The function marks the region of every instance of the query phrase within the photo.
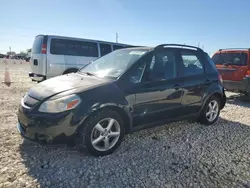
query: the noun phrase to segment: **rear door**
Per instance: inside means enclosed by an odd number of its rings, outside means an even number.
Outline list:
[[[37,74],[46,76],[46,71],[47,67],[46,63],[47,59],[47,49],[46,51],[47,45],[47,38],[49,37],[42,35],[37,35],[33,43],[31,54],[31,60],[30,58],[31,66],[31,72]]]
[[[216,53],[212,58],[215,63],[217,68],[221,75],[223,79],[223,80],[240,81],[245,77],[246,72],[248,69],[248,64],[247,66],[248,58],[248,52],[244,51],[224,51],[220,53]]]
[[[181,51],[180,49],[180,60],[179,69],[180,73],[179,77],[181,78],[182,82],[180,87],[183,89],[183,95],[182,99],[183,111],[182,113],[187,114],[191,114],[199,112],[200,109],[202,104],[202,98],[208,86],[206,83],[206,78],[204,68],[204,63],[203,59],[202,54],[197,51],[190,50],[186,49],[182,49]]]

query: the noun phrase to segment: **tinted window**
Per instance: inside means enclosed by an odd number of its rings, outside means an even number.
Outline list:
[[[208,64],[211,66],[206,66],[205,70],[207,70],[205,71],[210,73],[211,72],[215,72],[216,71],[217,73],[217,69],[214,62],[209,56],[210,55],[206,54],[207,60],[208,58]]]
[[[150,52],[140,59],[138,63],[131,68],[128,73],[129,79],[130,82],[133,83],[138,83],[142,80],[143,74],[145,71],[146,65],[150,63],[152,60],[152,53]]]
[[[183,65],[183,72],[184,76],[195,75],[197,75],[205,72],[204,71],[202,64],[196,55],[192,52],[181,52],[181,54]]]
[[[53,54],[62,55],[79,56],[94,57],[98,57],[98,52],[97,43],[92,42],[78,41],[74,40],[58,39],[53,39],[51,40],[51,44],[50,53]]]
[[[165,50],[164,51],[158,52],[152,57],[151,62],[149,68],[149,74],[148,79],[152,81],[166,80],[175,78],[176,76],[176,60],[175,51]]]
[[[101,44],[100,42],[100,48],[101,56],[103,56],[111,52],[111,45],[109,44]]]
[[[236,65],[246,65],[247,63],[247,54],[245,53],[221,53],[219,54],[215,54],[212,58],[216,65],[217,64],[221,64]]]
[[[115,45],[113,45],[113,50],[116,50],[124,48],[123,46]]]
[[[41,50],[44,36],[37,36],[34,41],[32,48],[32,52],[33,54],[37,54],[41,53]]]

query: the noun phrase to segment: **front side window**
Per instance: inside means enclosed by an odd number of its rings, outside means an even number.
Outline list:
[[[138,60],[141,56],[147,52],[147,50],[142,50],[138,49],[134,50],[128,49],[124,49],[122,50],[114,51],[94,61],[80,70],[80,73],[91,73],[99,77],[105,77],[116,78],[120,76],[125,70]]]
[[[148,81],[154,81],[167,80],[172,79],[176,77],[176,59],[175,52],[170,50],[162,50],[164,51],[155,52],[154,56],[152,57],[151,62],[149,66],[148,75],[147,77]]]
[[[204,71],[202,64],[198,58],[197,55],[196,55],[192,52],[181,52],[181,54],[183,65],[183,70],[184,68],[183,72],[184,76],[197,75],[205,72]]]
[[[145,56],[140,59],[138,63],[133,66],[129,71],[128,74],[130,84],[131,83],[137,83],[141,82],[146,69],[146,67],[152,60],[153,53],[151,52],[150,52],[145,55]]]

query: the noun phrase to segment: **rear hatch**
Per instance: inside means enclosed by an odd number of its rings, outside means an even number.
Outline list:
[[[221,75],[223,80],[237,81],[241,81],[246,75],[246,73],[248,69],[248,51],[221,51],[215,54],[214,54],[212,58],[215,63],[217,68]]]
[[[31,72],[37,74],[46,76],[46,66],[47,58],[46,53],[47,55],[47,36],[41,35],[37,35],[33,43],[31,54],[31,60],[30,58],[31,66]]]

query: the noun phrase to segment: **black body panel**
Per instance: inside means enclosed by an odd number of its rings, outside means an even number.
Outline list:
[[[79,127],[84,126],[85,120],[96,111],[105,108],[112,108],[120,114],[125,122],[127,132],[130,132],[152,126],[162,124],[166,122],[197,118],[209,97],[215,94],[221,98],[221,108],[224,107],[226,100],[223,85],[219,82],[218,72],[208,60],[207,54],[200,50],[182,50],[182,48],[171,48],[171,54],[158,47],[156,52],[149,51],[126,70],[126,72],[116,79],[101,78],[91,75],[76,73],[55,77],[38,84],[29,90],[28,96],[37,101],[30,102],[31,106],[20,105],[18,113],[18,131],[25,137],[37,141],[42,140],[47,143],[51,143],[59,137],[71,138],[77,135]],[[42,103],[49,99],[51,100],[70,95],[75,94],[80,97],[81,103],[75,109],[68,111],[54,114],[39,112],[39,108]],[[176,74],[171,75],[171,78],[156,80],[149,80],[149,74],[153,60],[153,53],[162,55],[160,59],[165,67],[165,60],[169,69],[173,68],[172,63],[174,63]],[[197,60],[202,65],[197,69],[192,69],[193,65],[184,67],[183,64],[184,60],[189,63],[191,60],[184,59],[185,54],[193,53]],[[134,69],[142,74],[139,80],[135,82],[135,77],[130,77]],[[201,71],[197,74],[189,75],[185,75],[185,68],[190,70]],[[165,76],[169,76],[173,72],[169,71]],[[142,64],[146,66],[138,66]]]

